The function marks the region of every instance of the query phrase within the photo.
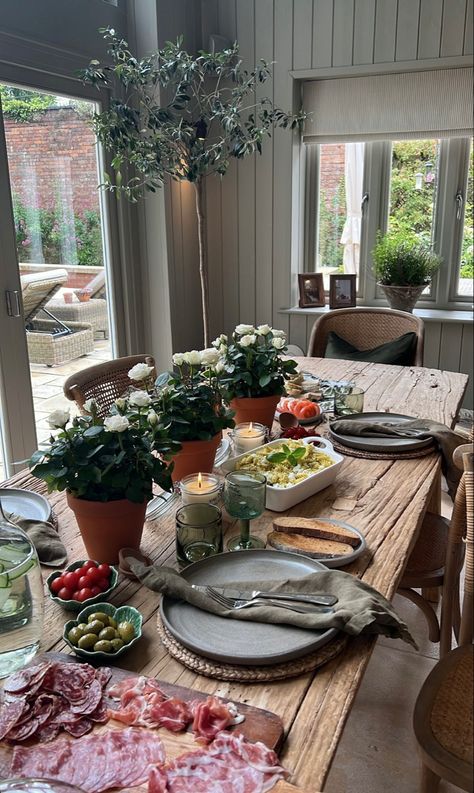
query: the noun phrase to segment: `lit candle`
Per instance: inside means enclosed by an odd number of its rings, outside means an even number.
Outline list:
[[[180,483],[180,488],[183,504],[202,503],[210,503],[216,499],[219,493],[220,485],[218,478],[211,474],[204,474],[200,473],[194,474],[184,477]]]
[[[236,454],[242,454],[263,445],[265,442],[267,428],[262,424],[250,422],[237,425],[233,433],[233,436]]]

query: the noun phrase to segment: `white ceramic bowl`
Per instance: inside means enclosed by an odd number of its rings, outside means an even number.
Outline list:
[[[286,510],[332,484],[336,477],[337,472],[342,464],[344,458],[335,451],[330,441],[319,436],[313,436],[302,439],[305,444],[317,439],[321,443],[318,448],[334,460],[333,465],[311,475],[304,480],[294,485],[284,488],[277,488],[267,484],[266,491],[266,508],[273,511],[281,512]],[[238,461],[249,454],[258,451],[258,449],[271,447],[282,443],[286,439],[278,439],[256,449],[229,459],[221,465],[221,470],[226,474],[234,470]]]

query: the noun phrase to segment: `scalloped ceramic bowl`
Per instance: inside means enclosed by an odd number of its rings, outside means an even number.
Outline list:
[[[79,569],[87,560],[81,560],[72,563],[66,567],[63,571],[55,571],[49,575],[46,581],[50,598],[56,603],[65,609],[70,611],[79,612],[87,606],[94,605],[106,601],[116,587],[118,582],[118,573],[117,569],[111,566],[110,587],[97,595],[82,602],[78,602],[74,600],[63,600],[52,593],[50,588],[52,581],[67,572]]]
[[[108,662],[121,656],[133,646],[139,640],[142,635],[142,615],[138,610],[130,606],[124,606],[116,607],[111,604],[102,602],[88,606],[80,611],[76,619],[67,621],[63,630],[63,639],[76,655],[86,660]],[[67,637],[70,630],[82,622],[87,622],[89,615],[97,611],[101,611],[109,616],[113,617],[117,622],[125,621],[133,623],[135,633],[135,637],[116,652],[109,653],[100,651],[88,650],[82,649],[72,644]]]

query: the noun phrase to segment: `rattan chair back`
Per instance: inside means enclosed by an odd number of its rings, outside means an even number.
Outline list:
[[[31,322],[41,310],[68,279],[68,272],[64,269],[59,268],[53,270],[36,273],[26,274],[20,276],[24,317],[25,324]]]
[[[420,318],[409,313],[391,309],[379,308],[348,308],[334,310],[323,314],[315,321],[311,334],[307,355],[311,357],[324,357],[328,335],[332,331],[345,340],[360,350],[367,350],[393,340],[408,332],[414,332],[417,338],[417,342],[410,365],[423,366],[424,324]]]
[[[121,358],[95,365],[76,373],[65,380],[63,387],[65,396],[71,401],[75,401],[81,410],[88,399],[94,399],[98,406],[100,416],[105,416],[116,399],[123,395],[133,384],[128,375],[129,370],[138,363],[145,363],[153,367],[153,375],[156,377],[155,362],[152,356],[146,355],[136,355]]]

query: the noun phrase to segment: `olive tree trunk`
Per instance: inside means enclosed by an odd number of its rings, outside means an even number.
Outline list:
[[[204,190],[203,179],[193,182],[196,196],[196,208],[198,223],[199,266],[201,289],[202,313],[203,319],[204,347],[209,347],[209,305],[208,272],[207,237],[206,233],[204,205]]]

